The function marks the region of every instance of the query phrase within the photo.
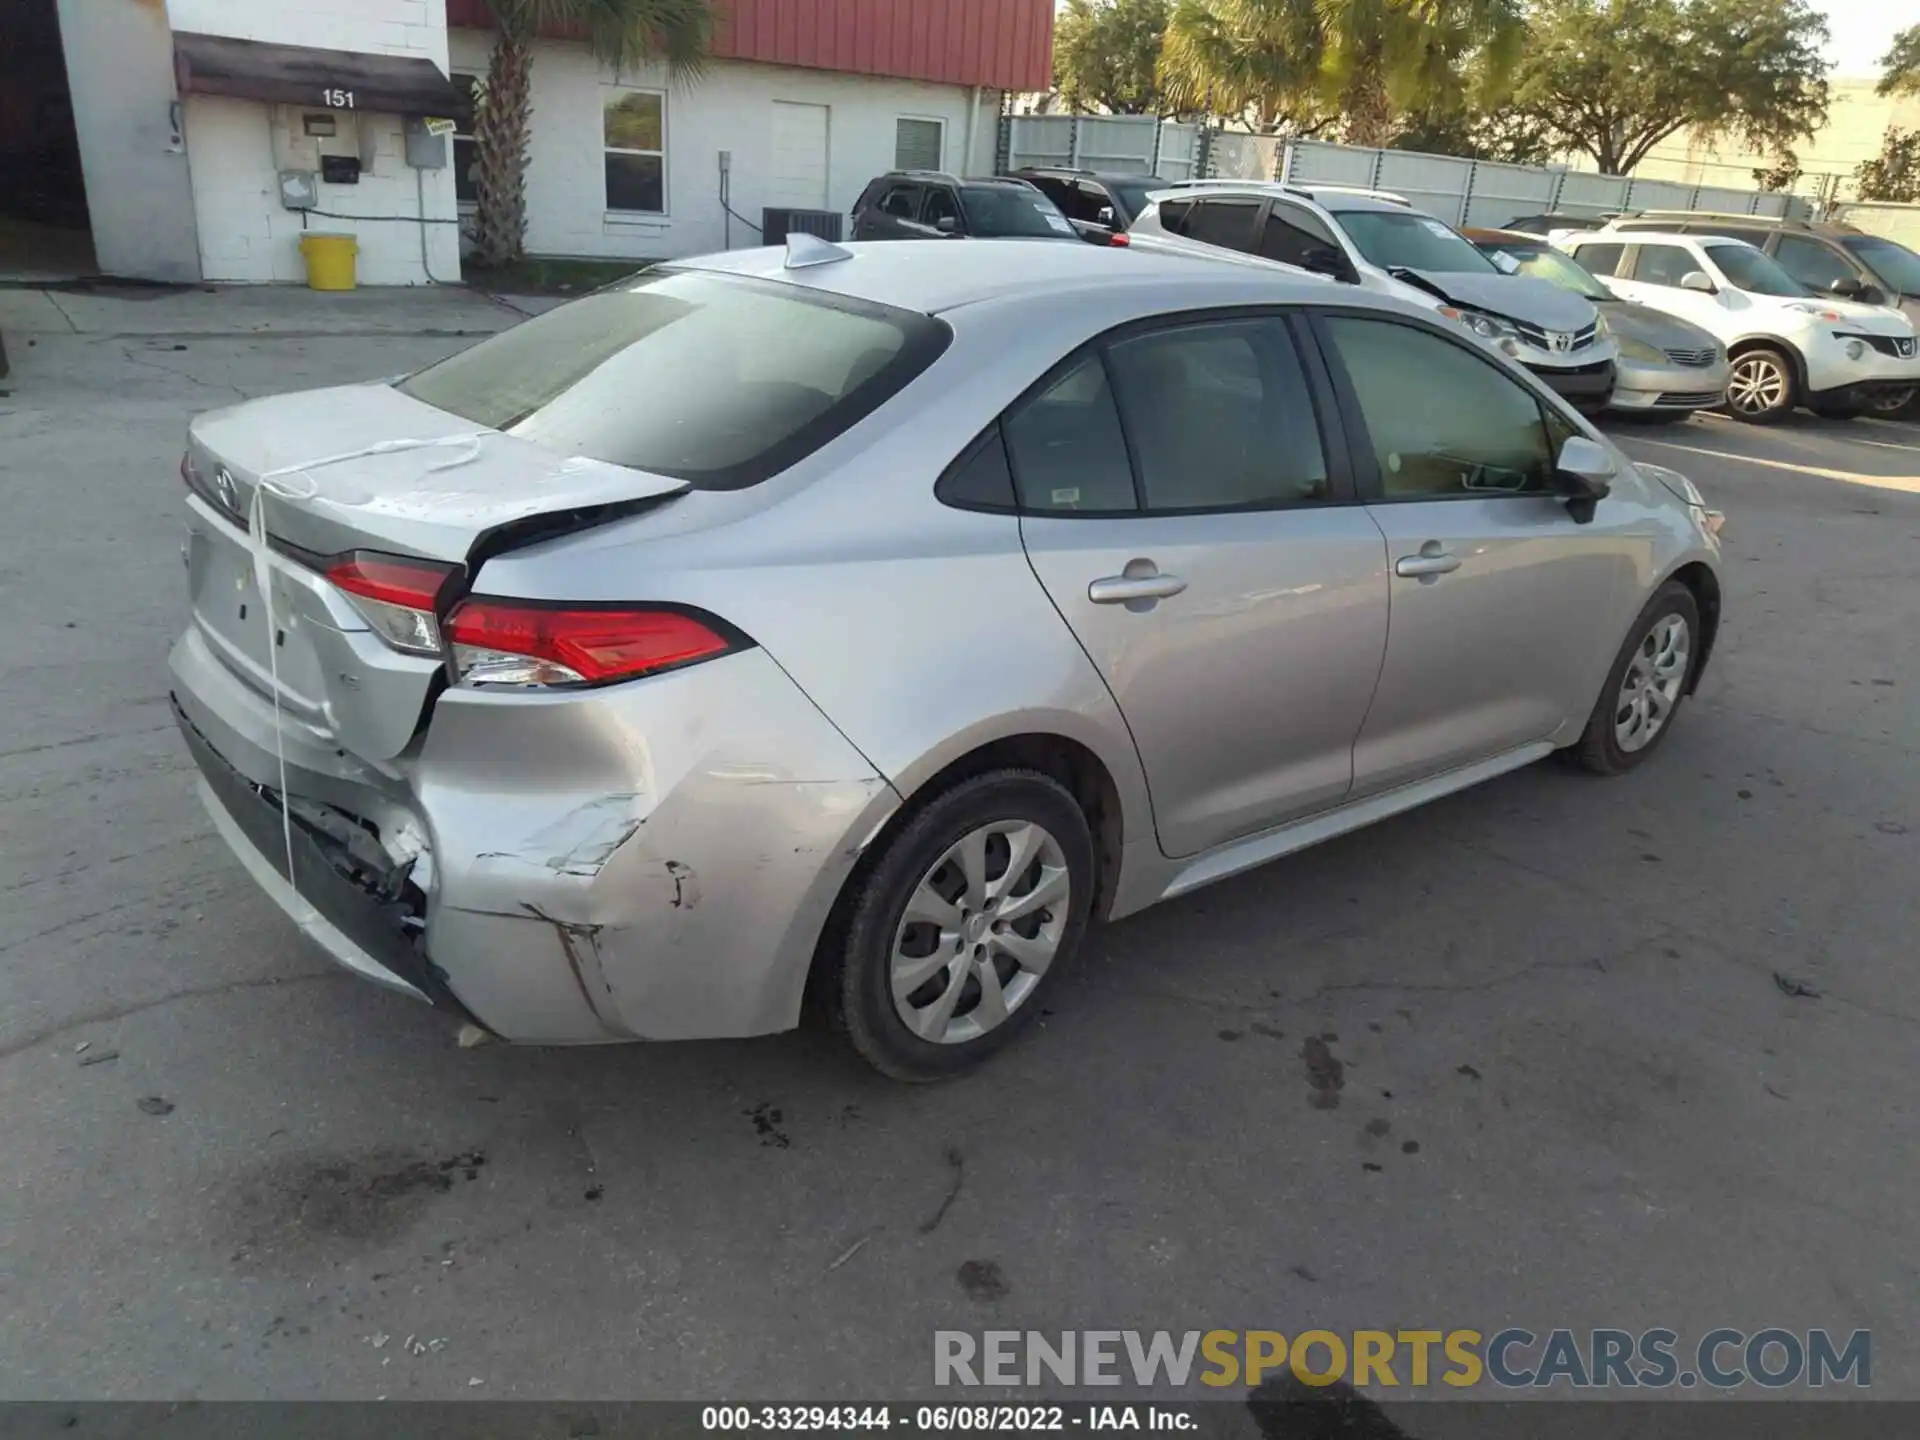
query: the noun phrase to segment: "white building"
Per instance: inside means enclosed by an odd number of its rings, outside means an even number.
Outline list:
[[[102,273],[170,280],[285,282],[305,278],[298,240],[311,230],[355,235],[362,284],[415,284],[458,280],[472,141],[467,136],[469,84],[485,74],[493,37],[483,0],[3,0],[0,8],[56,4],[94,247]],[[993,170],[1001,92],[1044,86],[1050,59],[1052,0],[718,0],[714,57],[698,79],[674,78],[658,67],[617,75],[564,34],[535,45],[527,247],[536,254],[651,259],[756,244],[768,209],[846,213],[869,178],[900,165],[985,173]]]

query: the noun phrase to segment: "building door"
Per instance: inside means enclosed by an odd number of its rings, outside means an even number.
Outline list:
[[[823,210],[828,207],[829,106],[775,100],[772,104],[771,152],[765,204],[771,207]]]
[[[164,8],[156,4],[99,4],[89,0],[58,0],[59,25],[95,251],[100,271],[108,275],[189,283],[202,277],[192,188],[174,80],[172,34]]]

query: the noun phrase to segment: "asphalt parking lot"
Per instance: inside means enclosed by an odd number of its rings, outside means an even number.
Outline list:
[[[175,470],[186,416],[237,397],[405,370],[513,317],[472,298],[257,322],[248,309],[58,297],[52,309],[0,294],[14,370],[0,425],[0,1107],[7,1180],[0,1187],[0,1397],[871,1397],[927,1394],[935,1329],[1623,1327],[1872,1330],[1874,1394],[1920,1398],[1920,1219],[1912,1202],[1920,1061],[1920,765],[1920,427],[1801,418],[1766,432],[1713,418],[1617,431],[1633,454],[1687,471],[1728,515],[1725,626],[1715,664],[1662,754],[1626,779],[1598,782],[1547,763],[1098,932],[1032,1039],[964,1083],[903,1089],[867,1073],[810,1030],[764,1041],[561,1052],[459,1047],[445,1018],[346,977],[304,947],[211,833],[166,709],[165,651],[184,613]]]

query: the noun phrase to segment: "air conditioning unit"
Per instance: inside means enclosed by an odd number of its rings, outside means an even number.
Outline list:
[[[790,233],[806,233],[837,244],[842,238],[844,218],[839,212],[834,211],[765,207],[763,211],[762,242],[767,245],[782,245]]]

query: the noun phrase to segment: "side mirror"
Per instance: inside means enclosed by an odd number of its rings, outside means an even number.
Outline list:
[[[1302,267],[1314,273],[1322,274],[1346,283],[1353,283],[1354,278],[1345,256],[1333,247],[1317,246],[1306,251],[1302,258]]]
[[[1096,215],[1095,220],[1098,225],[1111,229],[1115,226],[1116,216],[1114,208],[1110,205],[1100,207]]]
[[[1563,444],[1556,462],[1554,478],[1567,498],[1575,522],[1584,524],[1592,519],[1595,505],[1610,493],[1611,482],[1618,472],[1613,458],[1600,444],[1584,436],[1577,435],[1568,438]]]
[[[1856,277],[1850,276],[1842,276],[1833,280],[1826,288],[1828,293],[1840,298],[1856,299],[1864,296],[1869,287]]]
[[[957,232],[958,224],[956,217],[950,216],[942,216],[936,220],[934,228],[943,235],[952,235]]]
[[[1692,270],[1683,275],[1680,281],[1681,288],[1711,295],[1717,293],[1717,288],[1704,271]]]

